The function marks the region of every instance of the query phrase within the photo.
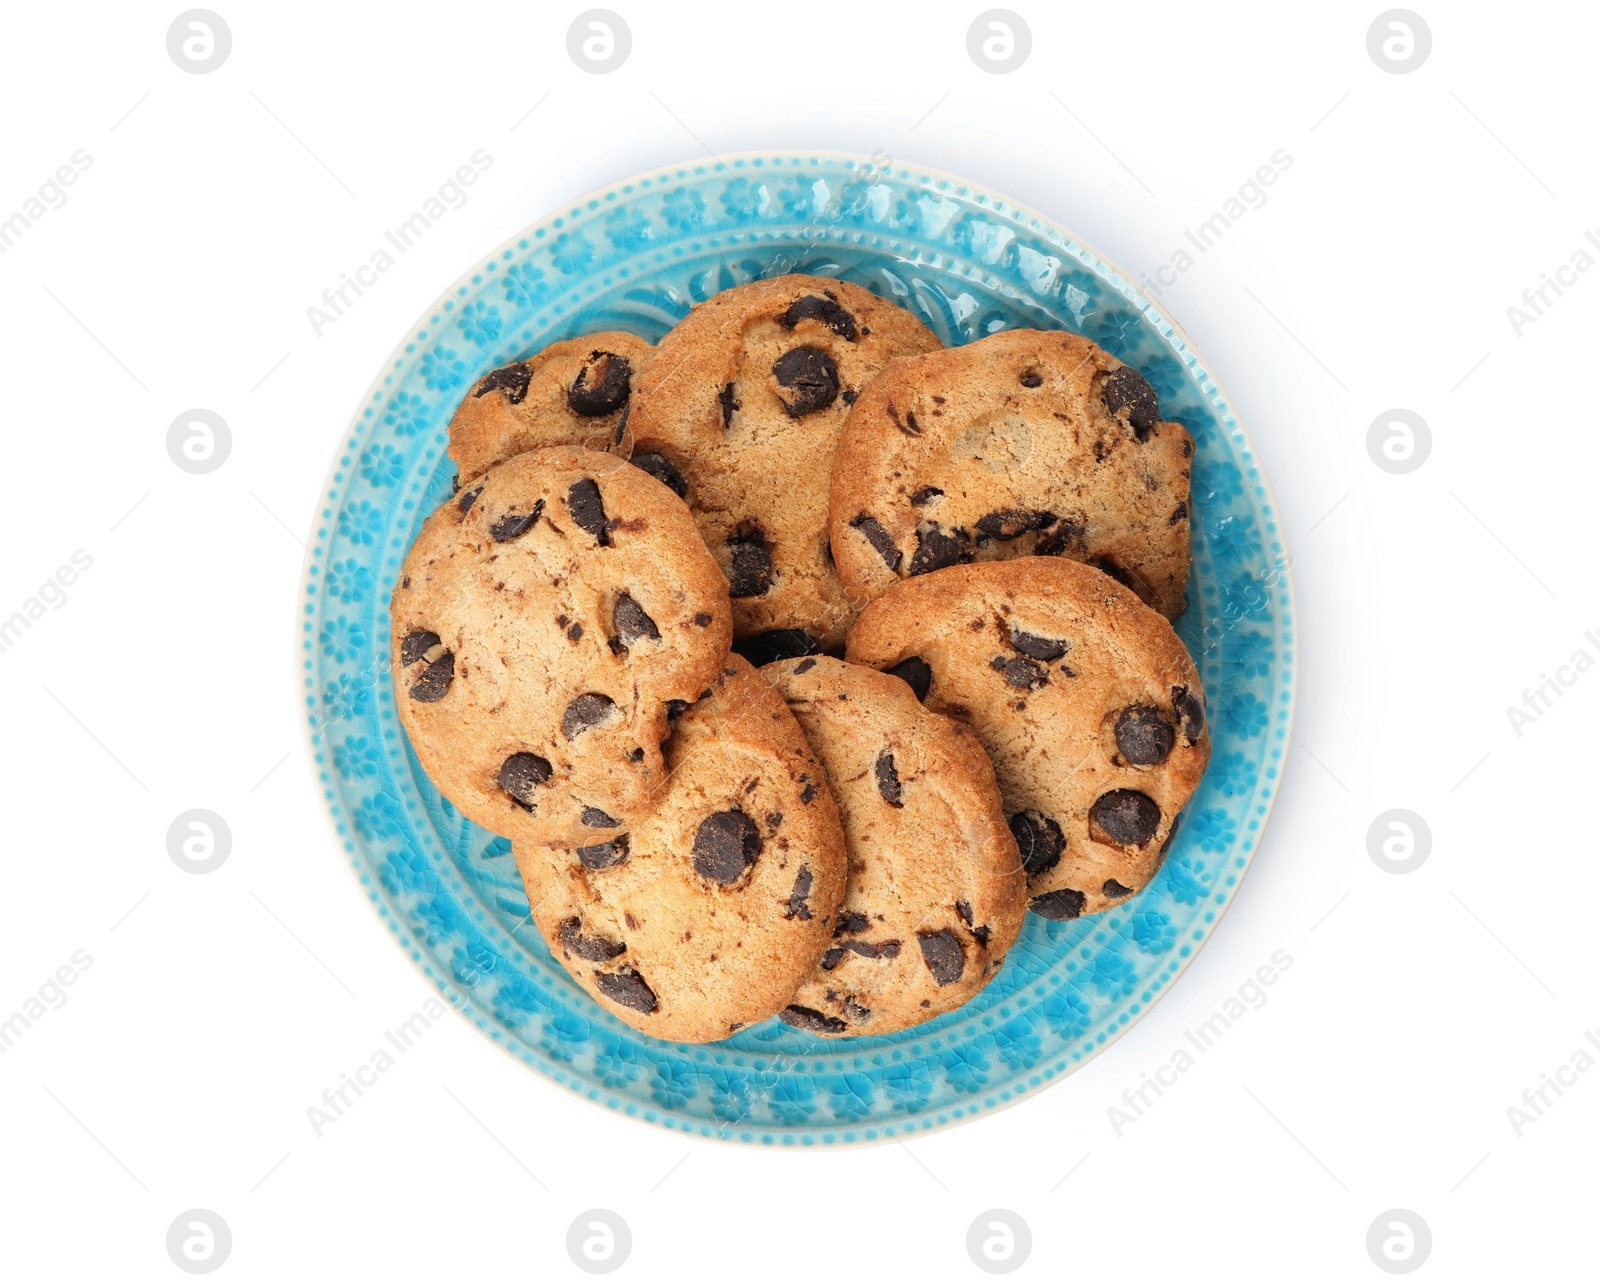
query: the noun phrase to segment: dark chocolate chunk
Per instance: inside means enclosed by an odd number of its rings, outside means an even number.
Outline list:
[[[865,932],[869,926],[869,919],[863,912],[841,911],[833,935],[835,937],[846,934]]]
[[[608,415],[620,407],[629,399],[632,367],[628,358],[596,349],[592,352],[568,391],[568,406],[577,414],[588,418]]]
[[[917,547],[909,567],[909,574],[915,576],[946,567],[972,562],[977,552],[967,534],[960,529],[948,530],[932,522],[922,522],[917,529]]]
[[[1132,789],[1116,789],[1101,795],[1092,806],[1089,813],[1091,838],[1098,842],[1129,846],[1142,846],[1150,841],[1158,830],[1161,818],[1160,807],[1148,795]]]
[[[718,400],[721,409],[723,424],[725,431],[731,427],[731,420],[734,413],[740,406],[735,394],[735,386],[734,382],[729,382],[719,391]]]
[[[1042,533],[1035,547],[1035,553],[1039,556],[1056,556],[1062,554],[1075,547],[1083,545],[1087,532],[1087,523],[1070,519],[1061,519]]]
[[[1111,372],[1106,378],[1102,389],[1106,407],[1114,416],[1125,412],[1140,441],[1145,440],[1159,418],[1157,394],[1141,373],[1128,365]]]
[[[602,809],[591,806],[585,806],[581,813],[581,820],[584,825],[594,828],[614,828],[622,823],[616,819],[612,817]]]
[[[913,505],[919,507],[926,506],[934,499],[945,494],[941,488],[930,486],[925,486],[912,493],[910,500]]]
[[[813,876],[808,866],[802,865],[798,872],[792,889],[788,899],[784,917],[808,920],[813,919],[813,913],[807,902],[813,883]]]
[[[867,959],[895,959],[901,951],[901,942],[897,939],[878,943],[856,940],[850,940],[829,948],[824,954],[821,963],[824,971],[832,971],[842,962],[846,955],[852,953]]]
[[[773,365],[773,374],[779,385],[791,393],[786,399],[780,396],[787,414],[796,418],[825,409],[837,398],[839,387],[838,371],[832,357],[823,350],[809,347],[798,347],[783,354]]]
[[[526,397],[532,373],[531,369],[525,362],[516,362],[489,372],[474,389],[474,397],[479,398],[496,389],[505,391],[507,400],[511,405],[520,404]]]
[[[626,948],[625,943],[617,943],[599,936],[589,936],[582,933],[582,921],[577,917],[569,917],[559,925],[559,938],[564,949],[569,953],[590,962],[603,963],[623,953]]]
[[[814,658],[807,658],[795,666],[792,672],[796,675],[805,673],[816,666],[816,662]]]
[[[1032,388],[1038,388],[1042,383],[1042,376],[1035,371],[1030,370],[1022,373],[1019,377],[1019,382],[1023,387]]]
[[[617,600],[613,608],[613,627],[617,637],[625,648],[643,639],[660,639],[660,633],[656,624],[632,596],[624,592]]]
[[[900,550],[896,547],[892,536],[879,520],[865,513],[860,513],[850,521],[850,526],[860,531],[883,559],[888,568],[892,571],[898,569],[902,556]]]
[[[615,707],[611,698],[599,693],[585,693],[573,699],[566,708],[562,717],[562,732],[570,742],[589,728],[605,721]]]
[[[544,499],[535,500],[530,512],[520,513],[514,510],[505,513],[491,524],[489,532],[495,542],[507,542],[522,535],[538,521],[544,506]]]
[[[631,463],[667,486],[682,499],[687,494],[687,483],[681,472],[665,457],[656,453],[644,453],[632,457]]]
[[[1026,656],[1036,660],[1047,662],[1057,660],[1066,654],[1071,645],[1069,641],[1045,637],[1033,634],[1012,626],[1009,631],[1007,641],[1011,647]]]
[[[703,877],[725,885],[738,880],[756,860],[762,849],[762,841],[756,823],[739,808],[716,813],[705,819],[698,828],[692,845],[694,869]]]
[[[582,624],[578,623],[573,623],[567,631],[567,635],[570,641],[575,643],[580,640],[583,635],[584,631]]]
[[[843,1020],[822,1013],[813,1009],[791,1004],[779,1013],[780,1020],[791,1027],[817,1033],[837,1034],[843,1032],[848,1028]]]
[[[1115,739],[1120,753],[1130,763],[1143,766],[1161,764],[1168,756],[1176,739],[1171,725],[1159,710],[1149,706],[1130,706],[1121,711],[1115,723]]]
[[[813,783],[808,783],[801,792],[800,797],[801,802],[807,804],[811,803],[817,795],[817,786]]]
[[[441,640],[437,634],[427,630],[417,629],[408,633],[402,642],[400,657],[402,666],[407,667],[424,658],[427,652],[440,644]]]
[[[469,512],[482,492],[484,486],[480,485],[464,492],[459,496],[457,502],[459,510],[464,515]]]
[[[566,501],[577,525],[593,536],[600,545],[609,546],[609,526],[600,491],[595,481],[588,478],[582,478],[571,485]]]
[[[646,1014],[654,1012],[658,1006],[655,994],[640,975],[629,970],[612,973],[595,972],[596,984],[601,993],[617,1004]]]
[[[1180,719],[1184,736],[1187,742],[1191,744],[1197,743],[1205,728],[1205,705],[1201,695],[1185,687],[1175,686],[1173,690],[1173,698],[1174,708]]]
[[[981,533],[994,538],[1009,540],[1027,532],[1047,527],[1056,521],[1056,515],[1048,512],[1013,508],[990,512],[977,520],[975,525]]]
[[[531,812],[535,809],[535,788],[549,782],[553,771],[551,763],[541,756],[526,751],[510,755],[505,759],[497,775],[497,781],[500,787],[518,805]]]
[[[973,920],[973,912],[970,904],[965,899],[956,901],[956,908],[958,914],[964,923],[971,927]]]
[[[833,946],[825,950],[820,962],[820,967],[825,971],[833,971],[841,963],[848,952],[844,946]]]
[[[454,653],[447,650],[425,668],[409,688],[411,698],[421,703],[433,703],[442,699],[451,685],[454,674]]]
[[[890,667],[886,672],[905,681],[911,688],[919,701],[925,700],[931,687],[932,677],[931,667],[921,656],[911,656]]]
[[[747,522],[727,543],[732,567],[729,576],[731,598],[761,597],[771,588],[775,575],[771,557],[759,527]]]
[[[1049,680],[1048,671],[1035,661],[1026,658],[997,656],[990,661],[991,668],[1002,674],[1009,685],[1020,690],[1035,690],[1046,685]]]
[[[1175,525],[1188,517],[1188,507],[1187,502],[1180,502],[1169,517],[1169,525]]]
[[[1115,879],[1107,879],[1103,885],[1103,893],[1106,897],[1115,899],[1130,896],[1133,890],[1124,886]]]
[[[625,406],[613,433],[613,446],[620,445],[626,433],[631,406]]]
[[[803,629],[782,629],[765,632],[734,641],[733,650],[757,667],[774,661],[818,654],[822,651],[822,642]]]
[[[1017,813],[1010,818],[1009,825],[1017,844],[1025,872],[1030,876],[1041,874],[1055,867],[1059,862],[1065,848],[1065,838],[1059,825],[1051,818],[1031,810]]]
[[[706,627],[713,623],[714,617],[711,613],[697,613],[693,618],[693,623],[698,627]]]
[[[816,320],[848,341],[856,341],[858,336],[854,317],[834,300],[814,295],[806,295],[792,303],[779,320],[788,329],[793,330],[798,322],[805,319]]]
[[[666,701],[668,721],[675,721],[690,706],[690,702],[676,699]]]
[[[964,949],[955,932],[949,929],[941,929],[934,932],[917,932],[918,940],[925,962],[937,985],[941,987],[959,980],[964,970]]]
[[[903,806],[903,786],[896,772],[893,756],[887,749],[878,754],[874,767],[874,773],[880,794],[890,806],[898,808]]]
[[[617,866],[626,862],[630,854],[630,840],[628,834],[622,834],[606,842],[578,847],[575,852],[584,868],[598,870]]]
[[[1085,893],[1068,888],[1044,893],[1031,899],[1028,908],[1046,919],[1058,921],[1073,920],[1080,916],[1086,901]]]

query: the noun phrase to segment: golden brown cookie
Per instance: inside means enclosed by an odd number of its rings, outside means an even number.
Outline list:
[[[1193,441],[1181,425],[1160,420],[1156,394],[1144,377],[1084,338],[1064,331],[1004,331],[963,346],[891,362],[857,400],[835,456],[830,500],[832,549],[845,590],[863,604],[895,583],[945,566],[1034,555],[1060,556],[1097,566],[1171,620],[1182,614],[1190,562],[1189,499]]]
[[[517,841],[578,846],[611,838],[651,806],[666,774],[660,744],[667,737],[669,705],[694,700],[719,674],[730,643],[731,621],[725,580],[702,544],[688,510],[666,487],[616,457],[571,446],[521,454],[491,469],[425,521],[403,565],[390,605],[396,704],[419,760],[437,787],[470,820]]]
[[[526,451],[555,445],[575,445],[627,455],[626,427],[632,387],[654,349],[647,341],[625,332],[606,331],[554,343],[532,356],[492,371],[477,382],[458,407],[449,426],[449,455],[458,467],[460,484],[466,486],[495,464]]]
[[[849,868],[846,896],[831,941],[816,969],[780,1015],[791,1026],[828,1036],[889,1034],[931,1019],[966,1003],[992,980],[1021,928],[1026,902],[1026,883],[989,760],[973,735],[963,725],[923,707],[904,681],[823,655],[775,662],[761,671],[788,704],[821,762],[843,821]]]
[[[947,568],[897,583],[863,611],[849,637],[847,658],[902,677],[929,708],[965,722],[989,753],[1028,878],[1031,909],[1054,920],[1105,910],[1144,888],[1160,867],[1180,811],[1197,787],[1210,755],[1203,694],[1194,664],[1167,620],[1105,574],[1065,558],[1031,557]]]
[[[787,706],[747,662],[731,655],[707,694],[677,717],[664,751],[670,775],[652,812],[610,843],[567,852],[516,844],[513,849],[536,926],[557,959],[599,1004],[628,1024],[660,1039],[691,1042],[714,1041],[779,1012],[816,965],[831,936],[845,884],[846,858],[839,818],[821,767]]]
[[[791,275],[736,286],[697,306],[660,343],[636,386],[629,421],[637,464],[670,468],[732,588],[736,638],[779,633],[744,652],[764,658],[841,645],[854,611],[831,564],[827,528],[828,486],[834,449],[849,406],[891,357],[936,349],[939,341],[911,313],[857,285],[825,278]]]

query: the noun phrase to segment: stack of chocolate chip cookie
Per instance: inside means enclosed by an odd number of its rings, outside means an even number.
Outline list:
[[[773,1016],[820,1036],[887,1035],[961,1006],[996,975],[1029,910],[1058,921],[1104,910],[1136,894],[1155,875],[1210,754],[1196,666],[1167,622],[1182,611],[1188,575],[1190,436],[1162,419],[1149,383],[1087,340],[1065,332],[1007,331],[949,351],[907,310],[849,282],[794,275],[740,285],[700,304],[656,345],[619,331],[566,340],[485,376],[469,391],[449,426],[458,493],[423,523],[390,602],[397,706],[421,765],[463,815],[511,840],[535,926],[578,984],[621,1021],[666,1040],[709,1042]]]

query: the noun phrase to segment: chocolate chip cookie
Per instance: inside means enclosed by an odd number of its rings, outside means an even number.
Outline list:
[[[901,677],[929,708],[967,724],[990,755],[1028,879],[1030,908],[1049,919],[1069,919],[1112,907],[1142,889],[1160,868],[1179,815],[1200,781],[1210,754],[1203,693],[1193,661],[1165,618],[1097,569],[1065,559],[1038,556],[946,568],[897,583],[863,610],[849,637],[847,658]]]
[[[555,956],[600,1005],[631,1026],[660,1039],[694,1042],[714,1041],[779,1012],[816,965],[831,938],[846,879],[844,836],[824,772],[783,701],[746,661],[730,655],[705,696],[678,714],[664,752],[670,774],[653,812],[610,841],[564,852],[517,843],[513,849],[536,927]]]
[[[762,671],[796,716],[825,771],[843,821],[849,869],[845,901],[819,965],[780,1015],[791,1026],[827,1036],[889,1034],[948,1012],[975,996],[995,975],[1021,927],[1026,901],[1025,880],[989,760],[973,735],[961,724],[924,708],[904,681],[823,655],[775,662]]]
[[[737,639],[780,634],[751,644],[760,658],[839,646],[855,612],[832,566],[827,530],[828,484],[833,453],[846,413],[869,382],[893,356],[936,350],[939,341],[912,314],[856,285],[825,278],[791,275],[736,286],[695,307],[662,341],[637,384],[630,414],[635,463],[676,486],[685,497],[731,586]]]
[[[665,486],[618,458],[572,446],[523,453],[492,468],[427,518],[404,563],[391,601],[392,659],[397,709],[423,768],[444,795],[470,820],[513,839],[578,847],[612,838],[650,806],[666,775],[661,749],[671,710],[697,698],[720,672],[732,635],[726,581],[700,540],[689,510]]]
[[[627,455],[626,429],[632,386],[654,349],[647,341],[625,332],[607,331],[553,343],[537,354],[491,371],[476,383],[458,407],[449,426],[449,455],[458,467],[460,484],[467,485],[495,464],[525,451],[554,445],[575,445]]]
[[[1019,329],[1002,332],[960,347],[892,361],[854,404],[835,458],[830,500],[832,549],[841,580],[853,600],[863,603],[899,581],[948,566],[1034,555],[1061,556],[1096,566],[1171,620],[1183,612],[1190,561],[1190,474],[1194,443],[1182,425],[1161,420],[1156,393],[1142,375],[1079,335]]]

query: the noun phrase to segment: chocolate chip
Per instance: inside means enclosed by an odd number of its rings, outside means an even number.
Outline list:
[[[926,506],[934,499],[945,494],[941,488],[930,486],[925,486],[912,493],[910,500],[913,505],[919,507]]]
[[[923,522],[917,528],[917,547],[909,567],[909,574],[915,576],[946,567],[974,561],[976,552],[969,537],[961,529],[947,530],[935,523]]]
[[[457,500],[459,510],[464,515],[469,512],[482,492],[484,486],[480,485],[462,493]]]
[[[815,659],[808,658],[802,661],[793,668],[793,674],[798,675],[803,674],[815,667],[816,663]]]
[[[596,349],[592,352],[568,391],[567,402],[572,411],[581,416],[596,417],[609,414],[621,407],[629,398],[632,367],[628,358]]]
[[[981,925],[973,928],[972,933],[974,938],[981,947],[987,947],[991,934],[991,929],[989,925]]]
[[[544,506],[543,498],[535,501],[530,511],[525,513],[509,511],[492,523],[488,531],[495,542],[507,542],[522,535],[537,522]]]
[[[846,955],[852,953],[867,959],[895,959],[901,951],[901,941],[891,940],[879,943],[856,940],[850,940],[829,948],[822,957],[821,966],[826,971],[833,971],[844,959]]]
[[[807,804],[811,803],[816,797],[818,792],[816,785],[812,783],[808,783],[801,792],[800,797],[801,802]]]
[[[689,708],[690,702],[678,699],[671,699],[666,702],[668,721],[674,721],[681,716],[683,712]]]
[[[837,937],[844,934],[865,932],[869,926],[869,918],[861,912],[847,911],[841,911],[834,931],[833,936]]]
[[[943,929],[933,932],[917,932],[918,940],[925,962],[937,985],[942,987],[959,980],[964,970],[964,951],[961,943],[955,932],[949,929]]]
[[[596,984],[601,993],[617,1004],[646,1014],[654,1012],[658,1006],[655,994],[640,975],[631,971],[621,971],[614,973],[595,973]]]
[[[573,623],[567,631],[567,635],[570,641],[575,643],[580,640],[584,633],[584,629],[581,623]]]
[[[1203,733],[1205,725],[1205,707],[1203,699],[1199,694],[1181,686],[1176,686],[1172,689],[1174,708],[1180,719],[1184,736],[1189,744],[1196,744]]]
[[[898,568],[902,556],[895,544],[892,536],[879,520],[865,513],[860,513],[850,521],[850,526],[860,531],[879,554],[892,572]]]
[[[1069,519],[1062,519],[1042,533],[1035,547],[1035,553],[1040,556],[1057,556],[1075,547],[1083,546],[1087,535],[1087,526],[1085,522]]]
[[[418,629],[408,633],[402,642],[400,657],[402,666],[407,667],[424,658],[427,652],[440,644],[441,640],[437,634],[427,630]]]
[[[871,1017],[871,1010],[861,1005],[852,997],[846,996],[843,1002],[844,1010],[847,1017],[858,1024],[864,1022]]]
[[[618,421],[613,433],[613,446],[620,445],[626,433],[631,406],[625,406],[622,414]]]
[[[1038,388],[1042,383],[1042,376],[1034,371],[1028,371],[1021,374],[1019,378],[1019,382],[1023,387],[1032,388]]]
[[[1188,517],[1188,506],[1187,502],[1180,502],[1169,517],[1169,525],[1175,525]]]
[[[792,303],[779,320],[786,328],[793,330],[799,321],[807,319],[817,320],[846,340],[855,341],[858,337],[855,321],[852,315],[834,300],[814,295],[806,295]]]
[[[933,675],[931,668],[921,656],[913,656],[905,659],[890,668],[886,672],[905,681],[911,688],[919,701],[925,700],[930,689]]]
[[[693,624],[703,628],[708,626],[713,623],[714,617],[711,613],[697,613],[693,618]]]
[[[822,1013],[813,1009],[797,1005],[790,1005],[781,1011],[778,1016],[783,1023],[795,1028],[817,1033],[836,1034],[844,1032],[847,1028],[843,1020]]]
[[[718,402],[721,409],[724,430],[731,428],[731,420],[734,413],[740,407],[740,403],[736,400],[734,382],[729,382],[723,386],[718,395]]]
[[[761,597],[771,588],[775,575],[770,553],[767,548],[760,528],[751,523],[745,523],[738,534],[744,538],[729,538],[728,547],[731,562],[730,585],[730,596],[734,598]]]
[[[616,819],[612,817],[602,809],[591,806],[585,806],[581,813],[581,820],[584,825],[594,828],[614,828],[622,823]]]
[[[570,486],[566,502],[577,525],[593,536],[600,545],[609,546],[609,526],[600,491],[596,482],[588,478],[581,478]]]
[[[887,402],[886,411],[900,432],[908,436],[915,437],[921,435],[921,428],[917,423],[913,413],[907,412],[903,420],[892,402]]]
[[[830,355],[818,348],[798,347],[783,354],[773,365],[773,374],[779,385],[792,392],[789,398],[780,397],[789,416],[796,418],[822,410],[833,403],[839,392],[839,379],[836,365]]]
[[[1065,848],[1065,840],[1062,830],[1056,821],[1035,811],[1030,810],[1014,814],[1009,820],[1009,826],[1016,840],[1025,872],[1030,876],[1041,874],[1055,867],[1059,862]]]
[[[843,960],[848,952],[843,946],[836,946],[826,949],[820,961],[820,967],[825,971],[833,971]]]
[[[681,498],[686,497],[687,483],[681,472],[665,457],[656,453],[645,453],[632,457],[630,462],[636,467],[644,471],[668,487]]]
[[[977,520],[975,525],[980,532],[993,538],[1009,540],[1027,532],[1047,527],[1056,521],[1056,515],[1048,512],[1014,508],[990,512]]]
[[[1124,886],[1115,879],[1107,879],[1103,885],[1103,895],[1113,900],[1131,895],[1133,890]]]
[[[533,371],[525,362],[516,362],[489,372],[474,389],[474,397],[479,398],[494,390],[506,391],[506,399],[511,405],[519,404],[525,399]]]
[[[898,808],[903,807],[903,786],[897,775],[892,754],[886,749],[878,754],[874,767],[874,772],[878,788],[883,798],[890,806]]]
[[[1106,377],[1103,388],[1103,396],[1106,407],[1114,416],[1126,412],[1139,440],[1144,441],[1157,421],[1159,413],[1157,395],[1142,374],[1130,366],[1124,366],[1112,372]]]
[[[1159,828],[1161,817],[1160,808],[1148,795],[1132,789],[1116,789],[1101,795],[1092,806],[1089,813],[1091,838],[1098,842],[1129,846],[1142,846],[1151,840]]]
[[[1009,630],[1007,641],[1012,648],[1026,656],[1041,661],[1054,661],[1065,655],[1072,644],[1065,640],[1054,639],[1030,633],[1013,626]]]
[[[694,869],[703,877],[722,884],[730,884],[738,880],[756,860],[762,848],[762,841],[756,823],[741,810],[732,809],[713,814],[699,825],[692,847]]]
[[[569,917],[559,925],[559,939],[564,949],[569,953],[590,962],[605,962],[623,953],[626,948],[625,943],[616,943],[599,936],[589,936],[582,933],[582,923],[579,917]]]
[[[641,639],[660,639],[660,632],[654,621],[629,594],[623,593],[617,600],[613,608],[613,625],[616,635],[624,647],[629,647]]]
[[[628,834],[622,834],[608,841],[593,845],[581,846],[576,849],[576,855],[585,868],[595,870],[610,868],[623,864],[628,860],[630,853],[630,840]]]
[[[784,918],[807,920],[813,919],[813,912],[806,903],[813,885],[813,876],[808,866],[802,865],[798,872],[791,892],[788,898]]]
[[[803,629],[783,629],[769,631],[736,640],[732,649],[756,667],[775,661],[819,654],[822,650],[822,642]]]
[[[859,394],[856,390],[846,389],[841,392],[840,396],[847,406],[853,406],[858,398]]]
[[[573,699],[566,708],[562,717],[562,730],[569,742],[589,728],[605,721],[615,707],[614,702],[607,696],[597,693],[585,693]]]
[[[1175,740],[1174,730],[1160,711],[1150,706],[1130,706],[1121,711],[1115,723],[1115,740],[1121,754],[1130,763],[1143,766],[1159,764],[1167,759]]]
[[[1009,685],[1020,690],[1036,690],[1048,684],[1049,678],[1048,672],[1041,665],[1030,659],[996,656],[990,661],[991,668],[997,672],[1002,673]]]
[[[447,650],[425,668],[409,689],[410,697],[420,703],[433,703],[442,699],[451,685],[454,674],[454,653]]]
[[[1068,888],[1044,893],[1031,899],[1028,908],[1048,920],[1063,921],[1077,919],[1081,914],[1087,898],[1083,892]]]
[[[973,922],[973,913],[970,904],[964,900],[957,900],[956,905],[957,913],[966,924],[970,927]]]
[[[497,781],[501,789],[511,797],[514,802],[531,813],[535,808],[535,788],[549,782],[553,771],[551,763],[539,755],[527,752],[519,752],[511,755],[505,759],[497,775]]]

